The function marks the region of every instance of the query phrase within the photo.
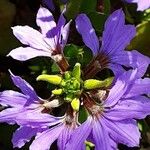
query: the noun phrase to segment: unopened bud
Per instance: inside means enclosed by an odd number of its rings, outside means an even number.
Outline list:
[[[78,111],[79,111],[80,104],[80,100],[76,98],[74,98],[71,103],[71,105],[73,109],[73,110]]]
[[[39,75],[36,80],[39,81],[46,81],[50,83],[55,85],[59,85],[61,83],[62,79],[62,77],[58,75],[52,75],[42,74],[44,75]]]
[[[61,95],[63,93],[63,89],[54,89],[56,90],[52,90],[52,94],[57,95]]]

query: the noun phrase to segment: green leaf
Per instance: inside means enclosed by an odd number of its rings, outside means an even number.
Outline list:
[[[66,16],[68,20],[73,19],[77,16],[76,15],[80,12],[80,7],[83,0],[69,0],[69,2],[67,4],[67,8],[65,13],[65,17]]]
[[[97,0],[82,0],[81,7],[80,8],[80,12],[88,13],[93,12],[97,11],[96,10],[97,2]]]
[[[88,14],[89,17],[91,21],[93,26],[94,26],[95,30],[101,33],[102,33],[105,21],[106,21],[107,17],[107,15],[97,12],[92,12]]]
[[[80,63],[76,63],[74,67],[72,72],[72,76],[76,78],[79,82],[80,81],[81,75],[81,67]]]
[[[104,14],[105,14],[109,15],[110,13],[111,5],[110,0],[103,0],[104,4]]]
[[[150,51],[149,53],[150,49],[150,37],[149,39],[150,31],[150,23],[149,21],[145,21],[147,22],[144,22],[141,24],[137,26],[137,32],[136,36],[132,41],[128,47],[127,49],[129,50],[133,50],[134,49],[139,51],[144,54],[148,56],[150,56]]]

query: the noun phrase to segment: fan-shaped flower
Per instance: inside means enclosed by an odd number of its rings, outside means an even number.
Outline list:
[[[68,112],[65,116],[61,117],[55,117],[47,113],[44,113],[45,111],[48,112],[48,109],[52,107],[56,107],[60,105],[59,104],[58,100],[56,100],[50,101],[39,98],[33,88],[24,80],[20,77],[16,76],[11,73],[11,77],[14,83],[22,92],[22,93],[10,90],[1,92],[0,95],[0,104],[6,107],[8,107],[7,108],[0,112],[0,122],[6,122],[10,124],[18,123],[16,124],[20,125],[20,127],[13,135],[12,142],[14,147],[18,147],[21,148],[26,142],[30,141],[32,137],[38,134],[38,138],[39,140],[41,136],[39,136],[40,132],[42,136],[45,132],[49,135],[48,136],[49,143],[47,143],[50,148],[50,144],[58,138],[59,142],[58,141],[58,146],[63,147],[65,146],[65,142],[66,142],[70,135],[72,130],[76,127],[76,122],[75,113],[73,116],[72,112]],[[30,149],[35,149],[34,146],[35,145],[37,146],[36,139]],[[42,147],[47,145],[41,145],[41,150],[45,149]],[[36,149],[40,150],[40,147],[35,147],[37,148]],[[48,129],[50,128],[48,127],[55,126],[52,128]],[[56,135],[56,131],[57,129],[57,133]],[[61,139],[65,137],[65,139]]]
[[[57,24],[56,26],[52,13],[50,12],[45,8],[41,7],[38,11],[36,19],[37,24],[40,28],[41,29],[41,33],[38,31],[28,26],[18,26],[12,27],[13,31],[13,33],[19,41],[25,45],[29,46],[27,47],[20,47],[15,49],[11,51],[8,55],[18,60],[23,61],[39,56],[43,56],[50,57],[56,61],[56,62],[60,62],[62,59],[66,59],[63,56],[63,49],[66,44],[68,38],[70,22],[65,25],[66,20],[65,19],[62,12]]]
[[[109,68],[112,69],[116,76],[117,76],[123,72],[124,70],[122,66],[130,67],[135,68],[133,69],[138,68],[138,73],[139,75],[145,73],[148,66],[150,62],[149,58],[141,54],[135,50],[131,51],[123,51],[130,42],[135,35],[136,34],[136,30],[134,26],[132,25],[125,25],[125,19],[123,11],[121,9],[112,13],[105,23],[104,31],[103,32],[102,41],[100,41],[99,40],[95,33],[95,31],[91,24],[89,19],[88,18],[85,14],[80,14],[76,19],[76,27],[78,31],[81,35],[86,46],[90,48],[92,50],[94,57],[90,64],[85,68],[85,77],[88,78],[95,75],[96,73],[105,68]],[[100,42],[101,42],[101,46],[100,47]]]
[[[113,87],[111,88],[107,98],[101,102],[99,95],[99,104],[94,101],[93,96],[86,94],[84,99],[83,104],[89,112],[89,116],[85,122],[79,127],[75,129],[67,146],[67,150],[72,149],[72,150],[81,149],[85,141],[88,140],[95,144],[95,149],[98,150],[99,148],[102,150],[110,150],[117,149],[117,144],[122,143],[130,147],[139,146],[140,133],[135,119],[141,119],[145,117],[150,114],[150,99],[142,94],[149,94],[150,92],[148,89],[150,88],[150,79],[147,78],[143,79],[137,79],[137,70],[130,70],[119,77]]]

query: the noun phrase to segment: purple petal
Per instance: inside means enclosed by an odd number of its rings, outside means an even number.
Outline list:
[[[24,44],[36,49],[46,51],[48,52],[49,50],[49,46],[45,43],[43,39],[43,35],[41,33],[34,29],[28,26],[14,26],[16,27],[12,27],[13,31],[13,33],[16,37],[19,40]]]
[[[42,0],[42,4],[48,7],[48,9],[52,10],[53,12],[55,10],[55,6],[54,5],[53,0]]]
[[[60,125],[58,125],[41,133],[40,133],[36,136],[34,141],[32,143],[30,147],[30,150],[36,150],[34,149],[39,150],[49,150],[52,143],[58,138],[64,127],[61,123]]]
[[[146,95],[150,94],[150,79],[149,78],[145,78],[143,79],[139,79],[135,80],[135,81],[124,95],[123,97],[125,98],[139,96],[137,95],[148,94]]]
[[[139,11],[143,11],[149,8],[150,8],[150,1],[149,0],[145,0],[143,3],[143,0],[139,0],[138,2],[138,6],[137,10]]]
[[[61,45],[62,43],[62,48],[64,48],[67,42],[69,34],[69,32],[71,21],[69,21],[64,27],[62,30],[61,34],[62,36],[62,42]]]
[[[97,120],[93,121],[93,128],[92,130],[93,138],[95,146],[95,150],[99,150],[100,147],[102,150],[112,150],[110,143],[110,139],[109,141],[110,138],[106,129],[100,121],[95,121]]]
[[[6,90],[8,91],[4,91],[0,93],[0,104],[6,106],[16,107],[16,108],[18,107],[19,108],[24,106],[28,98],[24,95],[18,92],[17,92],[10,90]]]
[[[13,146],[14,148],[16,147],[20,148],[24,146],[26,142],[29,142],[33,136],[34,136],[39,132],[41,132],[45,129],[35,128],[28,127],[24,126],[26,127],[21,127],[14,132],[12,139]]]
[[[107,55],[111,55],[119,52],[120,51],[124,50],[125,48],[130,42],[135,35],[136,34],[136,30],[134,26],[130,25],[125,25],[125,17],[123,11],[120,9],[112,13],[112,14],[107,20],[105,24],[105,28],[103,33],[102,42],[101,52],[106,54]]]
[[[66,150],[73,150],[82,149],[84,144],[84,143],[90,134],[90,133],[92,130],[92,117],[89,117],[83,124],[76,129],[74,131],[72,134],[72,135],[67,145],[66,146]]]
[[[66,20],[63,15],[63,11],[59,18],[56,29],[57,33],[57,39],[58,43],[57,44],[61,43],[61,33],[64,26],[66,22]]]
[[[84,14],[80,14],[76,19],[76,27],[78,32],[80,33],[85,44],[85,45],[91,49],[94,55],[98,55],[97,54],[99,50],[99,41],[96,35],[94,28],[93,28],[91,23],[88,17]]]
[[[32,58],[40,56],[51,57],[51,51],[47,52],[45,51],[39,50],[29,47],[24,47],[26,48],[22,47],[18,47],[20,48],[13,49],[7,56],[11,56],[13,58],[17,60],[24,61],[28,60]]]
[[[115,84],[110,91],[108,96],[106,100],[104,102],[105,107],[110,107],[116,104],[120,98],[121,98],[126,91],[129,84],[130,83],[131,83],[133,79],[134,81],[137,71],[138,70],[131,70],[129,71],[128,71],[124,73],[120,76],[118,78]]]
[[[112,56],[111,58],[111,62],[114,63],[120,64],[125,66],[127,67],[131,67],[135,69],[136,67],[138,70],[137,76],[140,77],[142,77],[145,73],[149,64],[150,64],[150,58],[147,58],[149,57],[143,55],[137,51],[134,50],[130,52],[123,51],[125,52],[119,52]]]
[[[49,31],[56,27],[56,24],[53,17],[52,13],[47,9],[43,7],[39,7],[41,8],[39,9],[37,14],[36,21],[37,24],[41,29],[43,35],[46,35],[48,31]]]
[[[20,77],[18,76],[16,76],[11,73],[11,77],[15,85],[19,88],[20,88],[20,89],[25,95],[29,96],[31,102],[32,104],[35,100],[36,103],[39,99],[37,95],[32,86]]]
[[[140,97],[139,97],[124,99],[120,100],[116,106],[110,110],[111,111],[106,112],[107,117],[113,120],[117,120],[130,119],[142,119],[146,117],[146,116],[150,114],[150,99],[146,97],[142,96]]]
[[[62,13],[59,18],[57,25],[57,26],[47,32],[46,35],[47,38],[45,40],[48,42],[46,43],[51,43],[52,44],[53,42],[53,49],[55,50],[56,49],[58,44],[60,43],[61,39],[61,31],[63,27],[65,24],[66,20],[63,15],[63,13]]]
[[[39,112],[39,110],[27,110],[21,114],[18,114],[16,120],[19,125],[26,126],[31,125],[29,126],[36,127],[44,127],[53,126],[59,123],[63,122],[63,117],[55,117],[51,115]]]
[[[66,149],[66,145],[69,140],[71,135],[73,131],[73,128],[72,128],[68,126],[64,125],[64,128],[60,134],[57,141],[58,149],[63,150],[65,150]]]
[[[139,146],[140,134],[139,129],[138,131],[138,127],[135,120],[128,120],[116,121],[112,121],[114,122],[105,119],[105,123],[106,125],[109,129],[110,135],[114,140],[115,142],[120,143],[121,143],[130,147],[132,147]]]
[[[120,65],[112,63],[111,64],[110,62],[109,67],[113,72],[115,76],[115,78],[117,78],[122,75],[125,71],[125,69]]]
[[[25,110],[17,108],[8,108],[0,112],[0,122],[6,122],[10,124],[15,124],[17,121],[17,119],[16,119],[19,114],[22,113],[20,114],[24,113]]]

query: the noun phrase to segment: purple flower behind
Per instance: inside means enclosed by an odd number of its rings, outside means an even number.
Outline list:
[[[14,124],[16,123],[21,126],[14,132],[12,140],[13,146],[14,147],[16,147],[21,148],[25,143],[30,141],[33,136],[37,136],[36,137],[34,141],[30,146],[30,150],[45,150],[49,149],[52,143],[57,139],[57,144],[60,149],[65,150],[65,148],[66,144],[69,139],[72,132],[77,126],[76,117],[76,113],[70,112],[70,111],[64,115],[66,116],[60,117],[55,117],[49,114],[48,113],[48,109],[51,109],[46,107],[53,103],[51,103],[51,101],[41,99],[37,95],[33,88],[24,80],[20,77],[16,76],[11,73],[11,77],[15,85],[20,89],[22,93],[10,90],[1,92],[0,95],[0,104],[6,107],[7,108],[0,112],[0,122],[6,122],[10,124]],[[47,113],[44,113],[45,111],[45,109]]]
[[[150,99],[143,94],[149,94],[150,92],[148,89],[150,88],[150,79],[147,78],[143,79],[137,79],[137,70],[130,71],[126,72],[119,77],[114,85],[111,89],[109,93],[107,98],[98,105],[93,100],[90,95],[86,95],[83,103],[86,108],[90,114],[86,121],[79,127],[75,129],[67,146],[67,150],[73,150],[80,149],[85,141],[88,140],[95,144],[95,150],[101,149],[102,150],[110,150],[117,149],[117,144],[120,143],[124,144],[130,147],[139,146],[140,133],[135,119],[142,119],[146,117],[146,116],[150,114]]]
[[[20,47],[15,49],[11,51],[8,55],[9,56],[13,57],[13,58],[18,60],[23,61],[39,56],[43,56],[50,57],[56,61],[57,62],[61,60],[63,53],[63,49],[66,44],[68,38],[70,22],[65,25],[66,20],[65,19],[62,13],[58,21],[57,26],[56,24],[53,17],[52,13],[50,12],[45,8],[41,7],[38,11],[36,19],[37,24],[40,28],[41,29],[41,33],[38,31],[28,26],[18,26],[12,27],[14,35],[15,35],[18,40],[25,45],[29,46],[27,47]]]
[[[150,8],[150,1],[148,0],[125,0],[126,2],[131,3],[137,3],[138,7],[137,10],[139,11],[143,11],[149,8]]]
[[[94,57],[90,64],[89,64],[85,70],[85,74],[86,78],[89,78],[89,76],[94,75],[101,70],[105,68],[109,68],[112,69],[116,76],[119,76],[123,72],[125,71],[122,66],[135,68],[138,68],[138,72],[139,76],[144,73],[145,73],[148,66],[150,62],[149,58],[141,54],[137,51],[136,50],[130,51],[123,51],[130,42],[135,35],[136,34],[136,30],[134,26],[132,25],[125,25],[125,19],[123,11],[121,9],[112,13],[105,23],[104,31],[103,32],[102,41],[100,41],[96,35],[95,31],[91,24],[90,20],[88,18],[85,14],[80,14],[76,19],[76,27],[78,31],[81,35],[86,46],[90,48],[92,50]],[[100,47],[100,42],[101,42],[101,46]]]
[[[54,5],[53,0],[42,0],[42,4],[46,5],[48,8],[49,9],[54,11],[55,10],[55,6]],[[65,2],[66,4],[68,0],[61,0],[61,2],[65,4]]]

